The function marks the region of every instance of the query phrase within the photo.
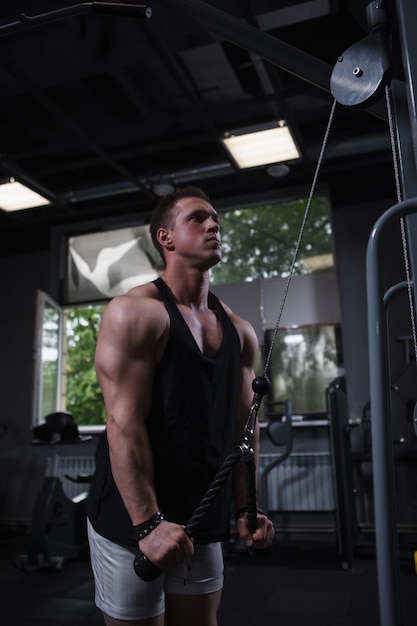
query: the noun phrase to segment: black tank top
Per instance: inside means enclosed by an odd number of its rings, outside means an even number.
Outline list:
[[[210,292],[209,305],[217,313],[222,329],[222,342],[218,353],[210,358],[203,354],[175,303],[170,291],[161,278],[154,281],[170,317],[170,330],[167,344],[154,376],[151,411],[146,421],[154,460],[154,485],[158,503],[167,520],[182,524],[187,522],[203,497],[227,455],[234,450],[240,343],[235,327],[216,296]],[[124,506],[111,473],[107,437],[104,431],[97,448],[96,459],[97,465],[87,503],[87,514],[96,531],[111,540],[124,545],[135,545],[130,518]],[[206,543],[223,540],[228,536],[230,517],[231,479],[230,475],[194,533],[195,543]]]

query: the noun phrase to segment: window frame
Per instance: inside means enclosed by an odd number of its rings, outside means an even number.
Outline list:
[[[64,316],[62,307],[50,296],[41,290],[37,290],[36,295],[35,329],[34,336],[34,375],[32,401],[32,425],[35,426],[41,424],[47,415],[43,415],[44,389],[44,377],[43,364],[45,361],[43,356],[47,346],[44,341],[45,325],[47,321],[45,314],[46,309],[48,306],[56,311],[58,317],[56,349],[57,349],[57,370],[55,392],[55,403],[46,414],[61,410],[62,403],[62,387],[63,380],[62,373],[64,356],[63,349],[63,336]]]

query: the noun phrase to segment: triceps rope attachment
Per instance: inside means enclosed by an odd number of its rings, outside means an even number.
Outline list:
[[[264,376],[255,378],[252,384],[254,394],[248,417],[241,442],[235,446],[232,452],[227,456],[205,494],[189,520],[185,526],[185,531],[191,538],[196,529],[217,496],[234,467],[242,460],[245,462],[246,474],[246,504],[248,520],[248,529],[253,534],[257,527],[256,469],[255,457],[252,442],[255,430],[258,411],[263,397],[269,390],[270,384],[268,378]],[[149,582],[155,580],[163,571],[148,560],[140,549],[133,562],[135,573],[142,579]],[[266,551],[251,550],[254,554]]]
[[[233,469],[242,459],[245,463],[246,469],[246,484],[248,519],[248,527],[251,533],[255,532],[256,528],[257,507],[256,488],[256,466],[252,441],[255,430],[258,412],[264,395],[269,391],[270,384],[268,378],[264,376],[255,378],[252,384],[254,394],[242,440],[225,459],[208,489],[185,527],[185,531],[191,536],[208,510]]]

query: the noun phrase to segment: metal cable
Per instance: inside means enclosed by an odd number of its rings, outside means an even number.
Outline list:
[[[286,301],[289,289],[294,273],[296,263],[310,208],[318,178],[319,173],[328,139],[329,134],[333,120],[336,105],[336,101],[334,98],[327,126],[323,140],[317,163],[309,195],[307,200],[306,207],[295,248],[282,300],[276,322],[264,369],[264,376],[266,376],[269,366],[274,346],[281,321],[283,311]]]
[[[413,286],[409,264],[408,244],[406,235],[405,218],[401,216],[400,221],[400,225],[402,245],[405,269],[410,315],[412,330],[412,335],[415,355],[417,355],[417,334],[415,320],[415,314],[413,296],[412,290]],[[386,101],[388,116],[389,130],[392,154],[396,190],[398,203],[402,201],[402,195],[399,171],[399,159],[395,141],[394,128],[394,123],[390,95],[390,91],[387,84],[385,88]]]

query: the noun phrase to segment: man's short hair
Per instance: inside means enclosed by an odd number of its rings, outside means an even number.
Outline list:
[[[165,264],[165,259],[163,250],[157,239],[157,232],[159,228],[172,228],[174,223],[175,215],[174,209],[177,202],[183,198],[194,197],[203,199],[209,203],[209,197],[202,189],[196,186],[188,186],[183,188],[179,188],[161,198],[158,202],[153,212],[150,223],[150,232],[153,244],[160,254]]]

